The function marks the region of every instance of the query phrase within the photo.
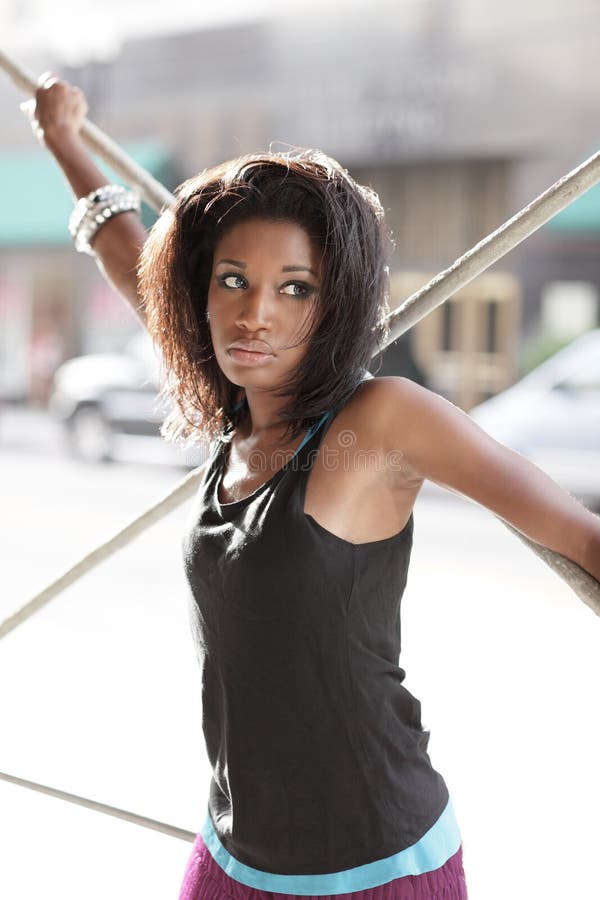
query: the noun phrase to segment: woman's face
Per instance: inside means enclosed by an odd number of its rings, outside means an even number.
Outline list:
[[[208,294],[208,311],[210,332],[217,361],[225,376],[237,386],[273,389],[286,379],[308,350],[308,318],[317,301],[323,274],[320,250],[301,226],[291,221],[273,221],[255,218],[235,225],[221,237],[215,248]],[[237,349],[231,345],[250,341],[249,350]]]

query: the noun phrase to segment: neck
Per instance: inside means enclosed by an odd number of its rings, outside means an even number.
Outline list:
[[[242,432],[244,439],[260,441],[275,442],[285,434],[287,423],[282,422],[277,413],[283,408],[282,398],[273,396],[269,391],[257,391],[250,389],[245,392],[249,413],[240,425],[237,432]],[[245,395],[240,392],[239,399]]]

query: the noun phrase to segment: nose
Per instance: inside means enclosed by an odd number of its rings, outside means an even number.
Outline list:
[[[242,296],[236,318],[236,324],[240,327],[244,327],[250,331],[256,331],[262,329],[269,329],[271,325],[272,309],[271,305],[272,301],[270,289],[266,286],[262,288],[258,287],[250,288],[245,291]]]

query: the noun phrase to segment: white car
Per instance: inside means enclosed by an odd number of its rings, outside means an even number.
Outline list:
[[[522,454],[546,472],[558,483],[583,502],[594,507],[600,506],[600,327],[583,334],[549,358],[508,389],[469,410],[469,415],[492,437]]]
[[[68,448],[73,455],[85,461],[96,463],[115,460],[160,462],[192,469],[204,462],[209,447],[182,450],[160,438],[160,427],[165,414],[158,404],[160,361],[147,332],[140,332],[128,341],[121,352],[91,354],[66,360],[55,372],[49,407],[51,414],[62,424]]]

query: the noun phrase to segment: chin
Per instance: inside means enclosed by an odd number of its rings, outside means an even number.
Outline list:
[[[227,379],[232,383],[239,387],[254,386],[274,386],[279,379],[271,372],[265,370],[271,367],[265,366],[248,367],[233,365],[229,360],[229,364],[221,365],[221,370]]]

